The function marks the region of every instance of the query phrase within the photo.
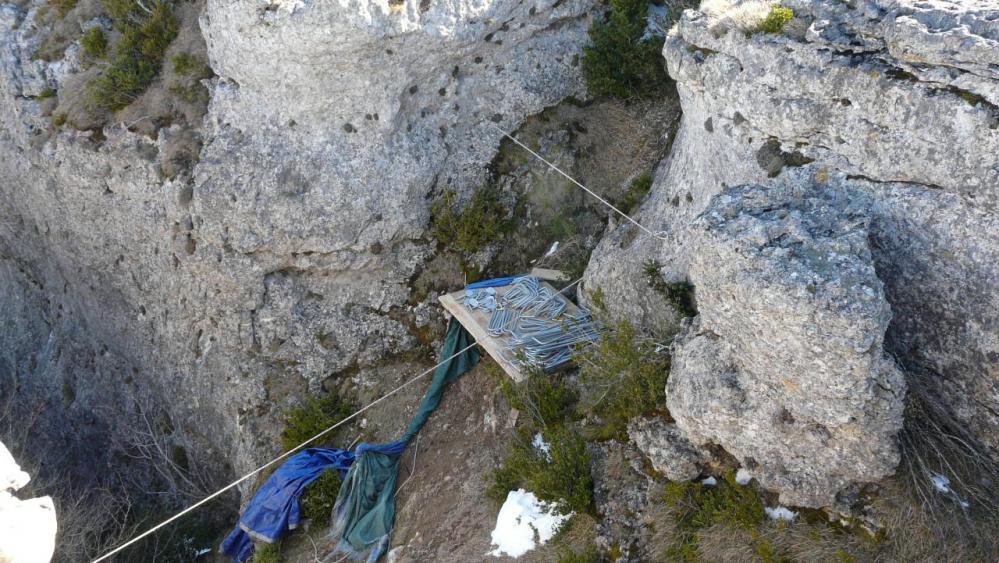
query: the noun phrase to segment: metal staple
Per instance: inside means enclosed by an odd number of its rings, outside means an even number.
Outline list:
[[[564,315],[568,305],[565,299],[549,288],[543,286],[537,277],[524,277],[517,280],[509,290],[497,301],[495,289],[466,290],[465,303],[469,308],[491,311],[487,329],[489,335],[495,337],[510,335],[510,339],[504,350],[504,354],[550,370],[572,359],[574,349],[579,345],[596,340],[599,336],[598,328],[587,310],[581,309],[573,315]]]

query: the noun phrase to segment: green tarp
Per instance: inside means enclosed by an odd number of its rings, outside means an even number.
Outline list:
[[[333,514],[332,537],[339,541],[337,551],[361,558],[366,552],[368,562],[374,562],[387,550],[395,515],[395,493],[400,460],[408,444],[418,433],[438,405],[447,385],[474,366],[480,358],[477,348],[473,347],[455,356],[459,352],[475,342],[457,320],[451,320],[440,358],[450,358],[438,367],[413,419],[403,437],[394,442],[386,444],[361,444],[356,451],[356,457],[341,486]]]

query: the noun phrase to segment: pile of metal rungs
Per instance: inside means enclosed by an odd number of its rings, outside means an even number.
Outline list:
[[[509,335],[510,339],[505,351],[510,357],[523,360],[547,370],[560,366],[571,359],[574,350],[578,345],[596,340],[599,336],[598,329],[589,312],[581,308],[576,315],[566,315],[567,303],[564,297],[545,286],[535,277],[524,277],[518,279],[502,297],[498,298],[495,288],[471,289],[466,291],[464,304],[471,309],[480,309],[492,312],[487,327],[488,335],[495,337]]]

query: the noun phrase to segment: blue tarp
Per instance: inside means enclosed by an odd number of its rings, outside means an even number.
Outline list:
[[[375,561],[387,550],[395,513],[395,491],[399,461],[408,444],[426,422],[439,403],[446,385],[473,367],[480,357],[475,347],[457,354],[475,342],[457,321],[451,320],[440,357],[451,358],[439,365],[417,411],[404,436],[399,440],[385,444],[360,444],[354,452],[338,449],[310,448],[291,456],[259,489],[240,518],[239,524],[222,543],[222,550],[237,563],[241,563],[252,557],[254,540],[271,543],[299,524],[300,516],[299,498],[306,486],[316,480],[327,469],[336,469],[345,475],[333,512],[332,536],[338,541],[337,550],[361,558],[367,551],[369,563]]]
[[[501,287],[509,285],[523,276],[510,276],[508,277],[502,277],[489,279],[476,282],[467,285],[464,289],[477,289],[491,287]]]

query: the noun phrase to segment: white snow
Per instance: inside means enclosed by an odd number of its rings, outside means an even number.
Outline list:
[[[740,485],[745,485],[749,484],[753,477],[749,471],[743,468],[739,468],[737,472],[735,478],[736,482]]]
[[[540,451],[544,454],[546,459],[550,462],[551,460],[551,450],[550,446],[544,439],[541,433],[536,433],[533,438],[532,444],[534,448]]]
[[[559,246],[559,241],[555,241],[551,246],[547,252],[542,258],[546,258],[552,256],[557,250]]]
[[[772,520],[778,520],[793,521],[797,514],[798,513],[783,506],[779,506],[775,508],[763,507],[766,513]]]
[[[934,486],[938,491],[943,493],[947,493],[951,492],[950,483],[949,478],[943,475],[935,473],[931,473],[930,477],[931,481]]]
[[[942,493],[952,495],[962,508],[967,508],[971,505],[966,501],[960,498],[956,492],[951,487],[949,478],[944,475],[930,472],[930,478],[931,482],[935,489]]]
[[[520,489],[509,493],[497,517],[496,526],[491,535],[491,544],[497,547],[488,554],[498,557],[505,555],[516,558],[551,539],[572,514],[562,515],[555,511],[553,504],[539,501],[533,493]]]
[[[717,481],[715,477],[711,476],[708,476],[701,481],[702,484],[706,486],[713,486],[717,485]]]
[[[200,557],[204,555],[208,554],[212,552],[212,548],[211,547],[207,547],[199,550],[195,552],[195,557]]]

